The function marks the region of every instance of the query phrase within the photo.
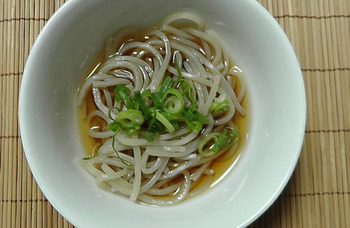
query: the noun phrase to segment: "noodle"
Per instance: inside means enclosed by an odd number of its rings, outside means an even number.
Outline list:
[[[241,135],[232,120],[236,115],[247,115],[241,104],[246,92],[243,74],[237,66],[233,66],[228,53],[222,46],[216,34],[204,29],[204,24],[199,16],[188,12],[178,12],[166,18],[160,26],[146,31],[140,38],[134,30],[128,29],[108,38],[105,53],[107,60],[99,66],[95,73],[87,78],[79,90],[77,100],[80,107],[86,112],[85,121],[88,125],[87,134],[98,142],[95,154],[83,159],[82,164],[89,173],[94,176],[98,186],[107,191],[118,193],[127,196],[130,200],[158,206],[172,205],[205,191],[212,183],[214,172],[210,167],[216,159],[226,160],[234,155]],[[87,96],[92,96],[94,109],[87,108]]]

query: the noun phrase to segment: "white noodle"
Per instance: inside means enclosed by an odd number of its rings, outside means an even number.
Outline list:
[[[203,192],[209,188],[212,182],[212,175],[207,175],[207,179],[205,183],[200,187],[197,189],[190,192],[187,197],[191,198],[192,197],[197,195]]]
[[[133,147],[134,156],[135,160],[134,167],[135,179],[134,177],[132,192],[130,196],[130,199],[134,201],[135,200],[137,199],[139,193],[141,182],[141,154],[140,147],[136,146]]]
[[[185,181],[184,179],[183,185],[176,195],[173,197],[168,197],[170,198],[164,200],[156,199],[150,196],[143,194],[139,195],[139,199],[142,201],[152,205],[165,206],[167,206],[172,205],[184,200],[186,197],[190,189],[191,184],[190,175],[188,171],[184,171],[183,173],[184,177]]]

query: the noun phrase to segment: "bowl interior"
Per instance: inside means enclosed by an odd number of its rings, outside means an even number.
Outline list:
[[[136,0],[107,0],[103,1],[85,0],[70,0],[50,20],[40,34],[30,54],[25,70],[20,93],[19,117],[23,144],[27,159],[33,174],[43,192],[56,209],[73,224],[80,227],[98,227],[103,221],[104,227],[111,227],[116,225],[134,227],[141,224],[145,227],[163,226],[212,227],[236,227],[248,225],[268,208],[283,189],[291,174],[298,158],[304,133],[305,121],[305,91],[299,65],[288,40],[279,26],[269,14],[255,0],[233,0],[227,1],[195,0],[191,1],[183,0],[174,1],[152,0],[148,1]],[[249,127],[246,144],[238,161],[231,172],[220,183],[204,194],[175,206],[160,208],[156,208],[133,203],[126,199],[100,190],[89,175],[75,162],[85,154],[79,135],[75,100],[77,89],[101,50],[107,36],[125,27],[146,27],[156,24],[167,15],[178,10],[192,10],[204,19],[207,29],[215,31],[228,49],[232,57],[244,72],[248,86],[249,110]]]

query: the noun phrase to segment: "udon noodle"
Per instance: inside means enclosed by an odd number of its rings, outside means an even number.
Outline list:
[[[140,36],[135,30],[129,29],[122,30],[107,40],[106,51],[106,61],[100,65],[94,73],[85,80],[78,93],[78,105],[82,108],[88,128],[86,133],[96,140],[96,149],[82,162],[87,171],[94,176],[98,186],[105,190],[127,196],[132,200],[158,206],[172,205],[205,191],[211,184],[214,171],[210,168],[213,161],[221,156],[226,158],[232,156],[239,143],[240,134],[233,122],[234,115],[246,115],[241,104],[246,90],[241,70],[233,65],[229,55],[213,31],[206,31],[201,18],[189,12],[180,12],[166,17],[161,25],[147,30]],[[92,95],[94,104],[93,110],[88,110],[87,97]]]

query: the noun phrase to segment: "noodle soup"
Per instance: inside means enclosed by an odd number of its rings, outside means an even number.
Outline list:
[[[179,12],[166,18],[161,25],[141,32],[130,29],[122,30],[107,40],[106,49],[94,70],[85,80],[78,93],[79,117],[88,153],[81,163],[95,178],[97,183],[102,189],[124,195],[134,201],[159,206],[172,205],[203,192],[223,177],[232,167],[239,154],[238,147],[244,143],[247,126],[244,76],[240,69],[234,65],[229,55],[222,46],[217,36],[211,31],[206,31],[200,17],[187,12]]]

